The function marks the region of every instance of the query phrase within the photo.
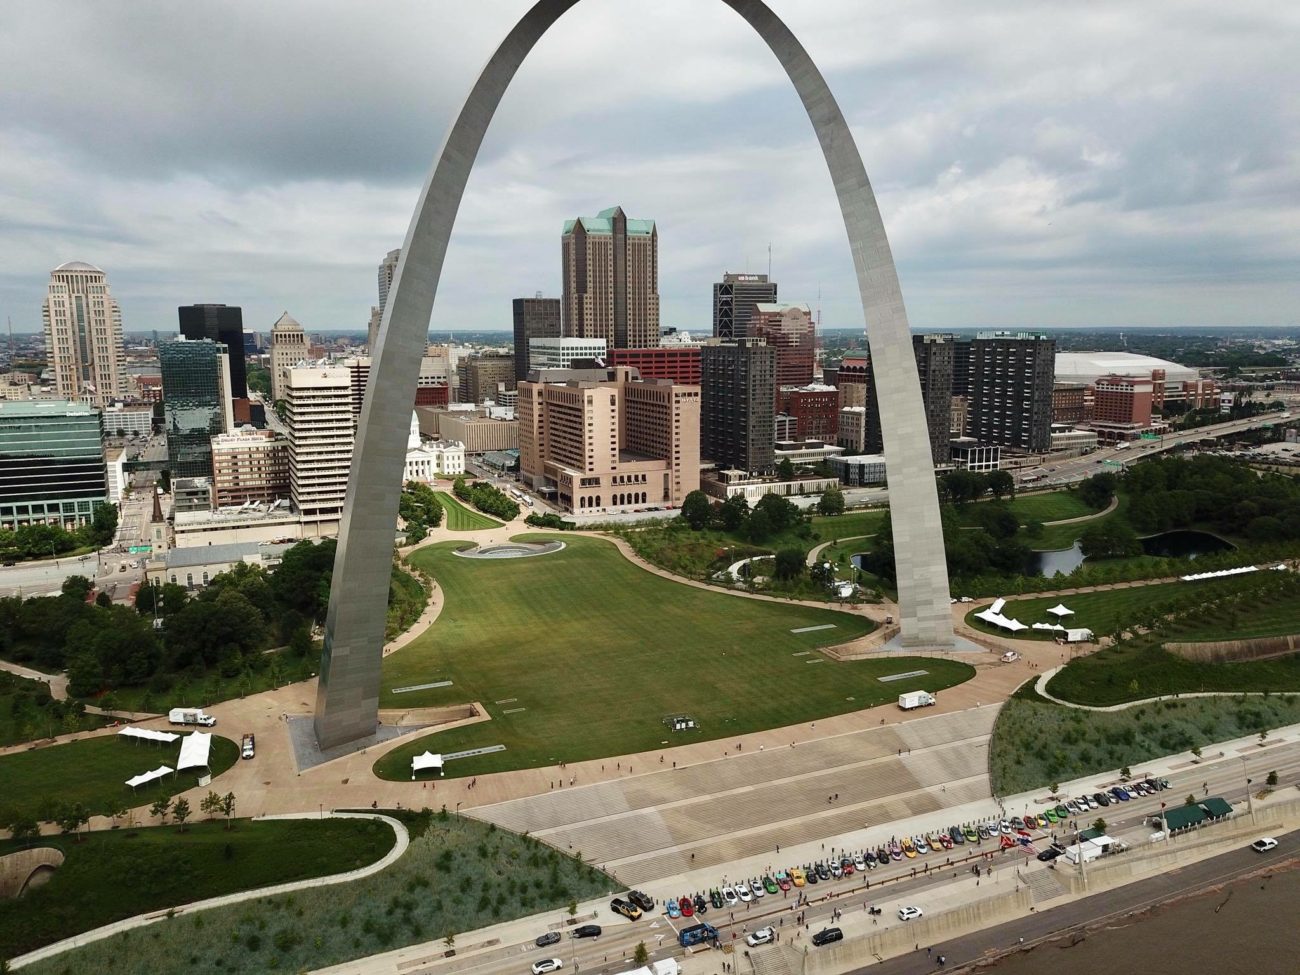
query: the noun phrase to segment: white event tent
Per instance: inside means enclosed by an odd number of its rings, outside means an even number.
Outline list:
[[[157,769],[137,775],[130,779],[126,780],[126,784],[134,790],[137,787],[162,778],[169,774],[174,774],[174,770],[166,765],[162,765]]]
[[[194,732],[183,739],[181,743],[180,756],[177,765],[177,771],[191,768],[210,768],[210,750],[212,734],[199,732]]]
[[[148,741],[156,743],[170,744],[176,741],[180,736],[174,733],[126,726],[117,733],[119,737],[130,739]]]
[[[1018,620],[1005,617],[1000,611],[1006,604],[1006,599],[1000,598],[986,609],[974,614],[975,618],[982,620],[1001,629],[1009,630],[1014,633],[1029,627]]]
[[[1069,609],[1059,602],[1055,607],[1049,608],[1046,612],[1055,616],[1059,619],[1069,615],[1073,615],[1073,611]]]
[[[418,772],[429,769],[436,769],[440,775],[444,775],[444,761],[442,755],[427,751],[412,758],[412,780]]]

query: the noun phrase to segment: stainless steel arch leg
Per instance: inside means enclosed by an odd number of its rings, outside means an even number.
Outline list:
[[[482,139],[503,94],[526,56],[549,27],[579,0],[539,0],[515,26],[485,66],[448,134],[420,196],[387,302],[361,416],[334,569],[314,724],[319,746],[326,749],[372,735],[376,728],[389,573],[409,414],[441,270],[459,204]],[[912,645],[947,646],[952,644],[946,569],[929,444],[902,297],[879,211],[847,124],[819,71],[790,31],[761,0],[723,0],[755,28],[782,63],[806,107],[826,157],[845,220],[874,354],[892,499],[903,642]]]

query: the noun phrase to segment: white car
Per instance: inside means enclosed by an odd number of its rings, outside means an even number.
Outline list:
[[[743,881],[735,884],[735,892],[742,902],[749,902],[753,900],[753,896],[747,884]]]
[[[853,857],[855,869],[860,872],[864,871],[868,868],[864,857],[861,853]]]
[[[750,880],[750,884],[749,886],[753,894],[756,899],[763,897],[766,893],[764,886],[758,879]]]
[[[740,901],[734,889],[730,886],[724,886],[721,890],[721,894],[727,907],[733,907]]]
[[[562,969],[563,963],[561,959],[557,958],[551,958],[535,962],[531,967],[533,975],[545,975]]]
[[[1257,840],[1251,844],[1251,848],[1258,853],[1263,853],[1268,852],[1278,847],[1279,843],[1276,839],[1269,837],[1265,837]]]
[[[755,947],[773,942],[775,935],[774,929],[770,926],[758,929],[746,937],[746,944],[751,947]]]
[[[914,906],[905,906],[898,909],[898,916],[901,921],[908,921],[921,918],[923,914],[922,910],[918,907]]]
[[[999,822],[998,830],[1001,835],[1010,835],[1012,832],[1012,828],[1010,822],[1004,819]]]

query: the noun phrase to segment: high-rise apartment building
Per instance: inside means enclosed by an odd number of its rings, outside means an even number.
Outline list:
[[[289,372],[309,356],[307,340],[302,326],[285,311],[273,325],[271,332],[271,396],[273,402],[285,399],[288,376]]]
[[[371,307],[371,311],[368,328],[368,352],[373,355],[377,344],[378,334],[389,291],[395,275],[401,252],[400,248],[388,252],[378,268],[377,280],[379,305]]]
[[[950,336],[934,334],[912,335],[914,353],[924,406],[933,462],[937,465],[949,463],[952,417],[952,390],[954,355],[954,343]],[[874,454],[883,453],[884,449],[873,365],[869,360],[868,371],[866,423],[866,452]]]
[[[59,398],[103,406],[123,396],[126,391],[121,317],[120,308],[111,294],[104,271],[90,264],[73,261],[53,269],[42,309],[47,361],[54,375],[56,394]]]
[[[778,295],[778,285],[774,282],[770,282],[767,274],[735,273],[723,273],[723,280],[713,285],[713,336],[727,340],[747,337],[755,305],[761,303],[776,304]]]
[[[544,298],[539,294],[532,298],[515,298],[512,303],[515,373],[516,382],[526,379],[530,367],[530,342],[534,339],[553,339],[561,337],[561,301],[557,298]]]
[[[657,261],[657,230],[653,220],[628,218],[620,206],[601,211],[597,216],[565,221],[562,234],[563,334],[567,336],[605,339],[609,348],[640,348],[658,345],[660,336]]]
[[[815,328],[811,312],[807,305],[786,305],[759,303],[754,306],[754,313],[748,328],[748,336],[765,339],[767,345],[776,350],[776,383],[778,387],[791,386],[806,386],[813,382],[815,358]]]
[[[535,487],[554,486],[560,505],[578,513],[623,510],[650,505],[680,505],[688,493],[699,488],[700,389],[663,380],[642,381],[633,377],[633,370],[620,367],[601,371],[608,379],[576,378],[589,370],[568,371],[573,378],[556,379],[555,371],[538,373],[538,381],[520,383],[517,407],[521,472]]]
[[[675,344],[656,348],[636,349],[615,349],[610,352],[607,361],[611,366],[627,366],[636,368],[642,379],[670,379],[678,383],[690,385],[699,385],[701,380],[700,365],[700,345]]]
[[[70,527],[90,522],[96,507],[109,501],[101,415],[87,404],[62,400],[28,400],[24,401],[0,401],[0,526],[11,530],[26,524],[52,523]]]
[[[349,370],[316,366],[304,366],[289,370],[285,383],[286,424],[289,432],[290,494],[293,505],[304,522],[337,522],[342,515],[354,443],[351,378]]]
[[[770,471],[774,464],[774,437],[776,350],[759,339],[748,338],[701,348],[701,453],[720,468],[755,473]]]
[[[1117,431],[1133,433],[1151,426],[1155,380],[1116,375],[1101,376],[1095,381],[1092,416],[1090,423],[1092,429],[1107,427]]]
[[[981,443],[1013,448],[1032,453],[1044,452],[1049,449],[1054,375],[1055,342],[1044,334],[996,332],[979,334],[971,344],[971,389],[968,422],[968,434]]]
[[[226,346],[207,339],[191,340],[181,337],[158,345],[158,355],[162,373],[164,420],[171,477],[212,477],[211,437],[233,430],[228,351]]]
[[[242,321],[242,309],[238,306],[230,306],[223,304],[198,304],[178,307],[180,333],[185,339],[196,340],[207,339],[226,345],[232,398],[239,399],[248,399],[246,372],[245,343]]]
[[[232,433],[215,435],[211,440],[212,466],[212,503],[217,508],[253,502],[268,502],[290,497],[290,453],[287,439],[270,430],[259,430],[246,426]]]

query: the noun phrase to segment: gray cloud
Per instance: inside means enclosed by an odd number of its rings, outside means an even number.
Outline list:
[[[882,204],[915,324],[1290,323],[1298,318],[1300,14],[1270,2],[1107,2],[1073,6],[998,0],[976,6],[941,0],[892,5],[847,0],[772,0],[825,71],[855,131]],[[49,268],[68,259],[91,260],[108,270],[128,328],[174,328],[174,305],[199,300],[244,304],[248,327],[266,328],[283,307],[312,327],[362,327],[374,295],[374,264],[402,238],[421,181],[453,112],[492,48],[527,5],[519,0],[393,0],[381,6],[328,2],[88,3],[10,5],[0,39],[0,312],[34,328]],[[541,43],[502,104],[463,204],[432,324],[439,328],[505,327],[510,296],[559,289],[559,222],[615,203],[659,221],[664,322],[706,328],[711,281],[721,270],[763,267],[769,241],[783,297],[820,303],[828,327],[861,321],[842,226],[811,130],[772,57],[724,5],[696,0],[585,0]]]

